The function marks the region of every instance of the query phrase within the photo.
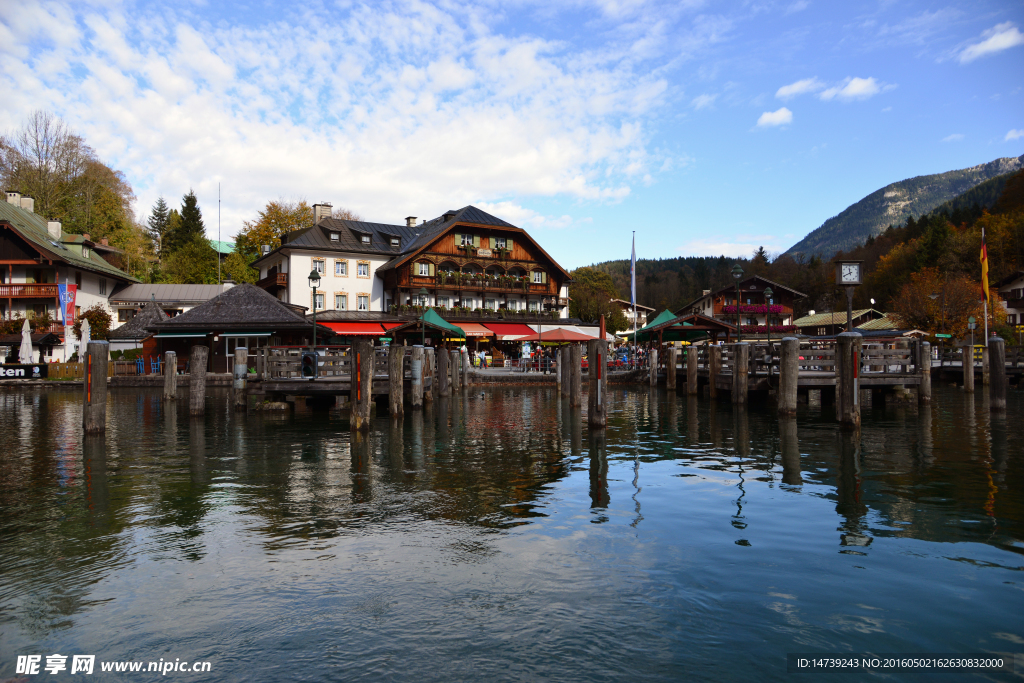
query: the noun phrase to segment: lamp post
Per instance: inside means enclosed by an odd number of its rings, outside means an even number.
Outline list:
[[[429,296],[429,291],[424,287],[422,287],[417,293],[420,297],[423,307],[426,307],[427,296]],[[424,311],[421,315],[421,345],[425,347],[425,323],[423,319]]]
[[[771,302],[773,294],[773,290],[769,287],[766,287],[764,291],[764,295],[766,306],[766,334],[768,350],[768,373],[769,385],[770,387],[771,370],[773,357],[770,339],[771,315]]]
[[[312,346],[314,353],[316,349],[316,314],[317,306],[316,304],[317,288],[320,282],[321,277],[317,270],[313,269],[308,276],[308,280],[313,292],[312,300],[313,316],[313,327]]]
[[[740,265],[737,263],[732,269],[732,274],[736,282],[736,340],[738,343],[741,339],[740,332],[740,280],[744,273]]]
[[[936,300],[941,296],[940,309],[941,320],[940,327],[941,334],[936,336],[938,336],[940,340],[940,368],[944,362],[942,360],[944,348],[945,331],[944,330],[944,318],[945,308],[944,303],[945,287],[945,283],[943,283],[943,287],[940,293],[934,293],[929,295],[929,299]]]

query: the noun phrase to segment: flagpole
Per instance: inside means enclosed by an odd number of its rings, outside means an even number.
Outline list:
[[[984,257],[983,266],[983,273],[982,282],[983,290],[984,332],[985,330],[984,342],[987,347],[988,343],[988,310],[987,305],[989,296],[987,270],[987,250],[985,242],[985,231],[983,226],[982,231],[982,249]]]
[[[635,276],[635,231],[633,231],[631,261],[631,296],[633,307],[633,339],[634,359],[637,345],[636,333],[637,329],[636,293]]]

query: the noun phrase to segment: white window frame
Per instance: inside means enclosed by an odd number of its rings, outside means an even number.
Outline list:
[[[536,284],[543,284],[543,271],[532,271],[533,275],[532,282]]]
[[[357,310],[362,312],[369,311],[369,294],[358,294],[357,297]]]
[[[425,262],[418,262],[418,276],[429,276],[430,264]]]
[[[450,298],[446,296],[438,296],[436,299],[438,307],[445,308],[450,308]]]
[[[357,261],[357,277],[362,278],[370,278],[370,261]]]
[[[326,263],[324,258],[319,258],[315,257],[311,259],[312,263],[312,269],[322,276],[326,273]]]
[[[499,249],[503,249],[507,248],[507,238],[503,237],[495,237],[495,248]]]
[[[340,239],[339,233],[335,232],[331,232],[330,235],[330,240],[333,241],[339,241]]]
[[[335,296],[335,310],[347,310],[347,293],[343,292],[336,292],[334,296]]]
[[[371,235],[367,235],[363,234],[365,235],[361,235],[361,243],[365,244],[369,244],[371,241]]]
[[[472,246],[474,243],[473,235],[464,233],[461,236],[461,246]]]
[[[348,269],[347,267],[348,261],[345,259],[335,259],[335,264],[334,275],[337,277],[347,277],[348,273]],[[341,271],[339,273],[339,265]]]

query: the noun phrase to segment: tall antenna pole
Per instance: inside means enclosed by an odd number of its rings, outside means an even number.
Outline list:
[[[218,186],[218,247],[216,251],[217,253],[218,275],[218,284],[221,284],[221,232],[221,185],[219,181]]]

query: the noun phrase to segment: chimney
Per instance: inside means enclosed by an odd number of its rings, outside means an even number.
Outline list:
[[[105,246],[109,246],[108,242],[108,238],[101,238],[100,243]]]
[[[271,251],[271,246],[269,245],[261,245],[261,252],[264,256],[265,255],[269,254]]]
[[[47,227],[49,235],[55,240],[60,240],[61,236],[61,223],[58,221],[47,221]]]
[[[20,207],[20,200],[21,196],[20,193],[13,191],[6,191],[7,202],[15,205]]]
[[[322,219],[331,217],[333,212],[332,205],[333,204],[324,202],[325,203],[314,204],[313,208],[314,216],[314,225],[318,224]]]
[[[34,198],[27,196],[22,196],[20,199],[20,206],[21,208],[30,212],[34,212]]]
[[[412,216],[408,216],[405,218],[407,227],[415,227],[416,223],[416,218],[418,217]]]

